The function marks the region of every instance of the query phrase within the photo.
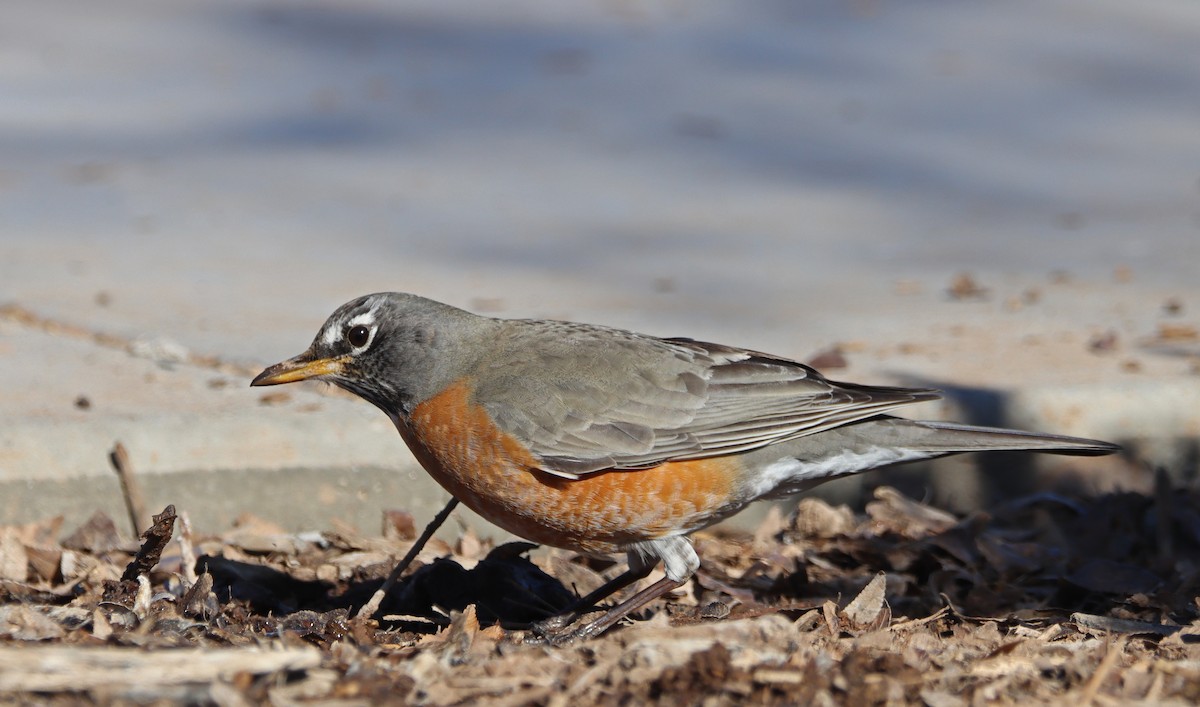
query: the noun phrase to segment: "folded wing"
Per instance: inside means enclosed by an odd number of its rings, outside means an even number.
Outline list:
[[[527,323],[517,321],[499,343],[497,356],[484,364],[490,371],[478,379],[494,381],[489,387],[476,389],[476,397],[502,429],[526,444],[549,473],[572,478],[607,469],[651,468],[667,461],[703,458],[750,450],[815,433],[874,416],[903,405],[939,397],[933,390],[854,385],[830,381],[801,363],[752,351],[685,339],[663,339],[579,324],[554,322],[556,337],[524,336]]]

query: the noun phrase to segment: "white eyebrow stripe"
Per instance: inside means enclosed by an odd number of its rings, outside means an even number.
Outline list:
[[[323,342],[328,346],[332,346],[340,340],[342,336],[342,328],[339,326],[331,326],[324,331]]]
[[[358,314],[346,321],[335,326],[331,326],[324,332],[323,341],[327,346],[332,346],[343,338],[343,332],[353,327],[361,325],[368,327],[371,331],[371,335],[366,345],[369,346],[374,337],[375,331],[375,315],[381,304],[380,302],[375,302],[368,311]]]
[[[375,310],[373,309],[369,311],[359,314],[347,321],[344,328],[350,328],[361,325],[370,328],[375,322]]]

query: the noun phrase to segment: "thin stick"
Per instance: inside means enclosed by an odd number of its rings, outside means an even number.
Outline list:
[[[357,618],[368,618],[373,616],[378,610],[384,598],[440,526],[444,523],[458,503],[457,498],[451,497],[446,505],[430,522],[411,547],[404,557],[395,567],[382,585],[356,615]]]
[[[181,511],[179,515],[179,543],[182,568],[181,569],[185,587],[190,589],[197,581],[198,577],[195,570],[196,558],[192,529],[187,511]]]
[[[906,620],[891,624],[883,630],[894,630],[917,627],[937,620],[941,618],[950,612],[950,606],[944,606],[930,616],[922,618]]]
[[[144,530],[150,527],[152,521],[147,511],[143,493],[139,481],[136,476],[127,451],[123,444],[118,440],[109,456],[110,462],[119,478],[122,491],[132,527],[134,537],[139,537]]]

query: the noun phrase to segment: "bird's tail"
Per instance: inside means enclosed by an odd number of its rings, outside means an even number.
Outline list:
[[[1093,456],[1115,453],[1121,449],[1118,445],[1090,439],[942,422],[910,420],[888,416],[879,416],[830,430],[755,450],[745,460],[752,466],[764,469],[755,492],[771,496],[782,496],[804,491],[828,480],[881,467],[970,452],[1014,451]]]
[[[893,422],[900,423],[907,430],[905,445],[914,445],[929,451],[941,450],[947,453],[982,451],[1025,451],[1084,456],[1096,456],[1114,453],[1121,450],[1121,446],[1097,440],[1008,429],[929,421],[910,421],[893,418]]]

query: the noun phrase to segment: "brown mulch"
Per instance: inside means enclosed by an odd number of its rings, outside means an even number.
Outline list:
[[[705,567],[687,588],[598,639],[555,647],[538,643],[526,627],[622,569],[610,561],[512,543],[496,547],[467,530],[452,545],[435,538],[372,620],[355,616],[417,535],[409,515],[390,511],[382,536],[365,537],[347,528],[292,535],[250,515],[219,535],[202,535],[187,526],[185,509],[166,508],[139,542],[130,541],[101,513],[74,528],[60,517],[25,526],[0,527],[0,701],[49,703],[353,704],[370,703],[549,705],[610,704],[925,704],[934,707],[988,703],[1194,703],[1200,699],[1200,494],[1162,489],[1154,498],[1125,492],[1087,500],[1042,494],[961,518],[880,487],[863,515],[809,498],[788,517],[774,511],[753,535],[698,533],[695,541]]]

